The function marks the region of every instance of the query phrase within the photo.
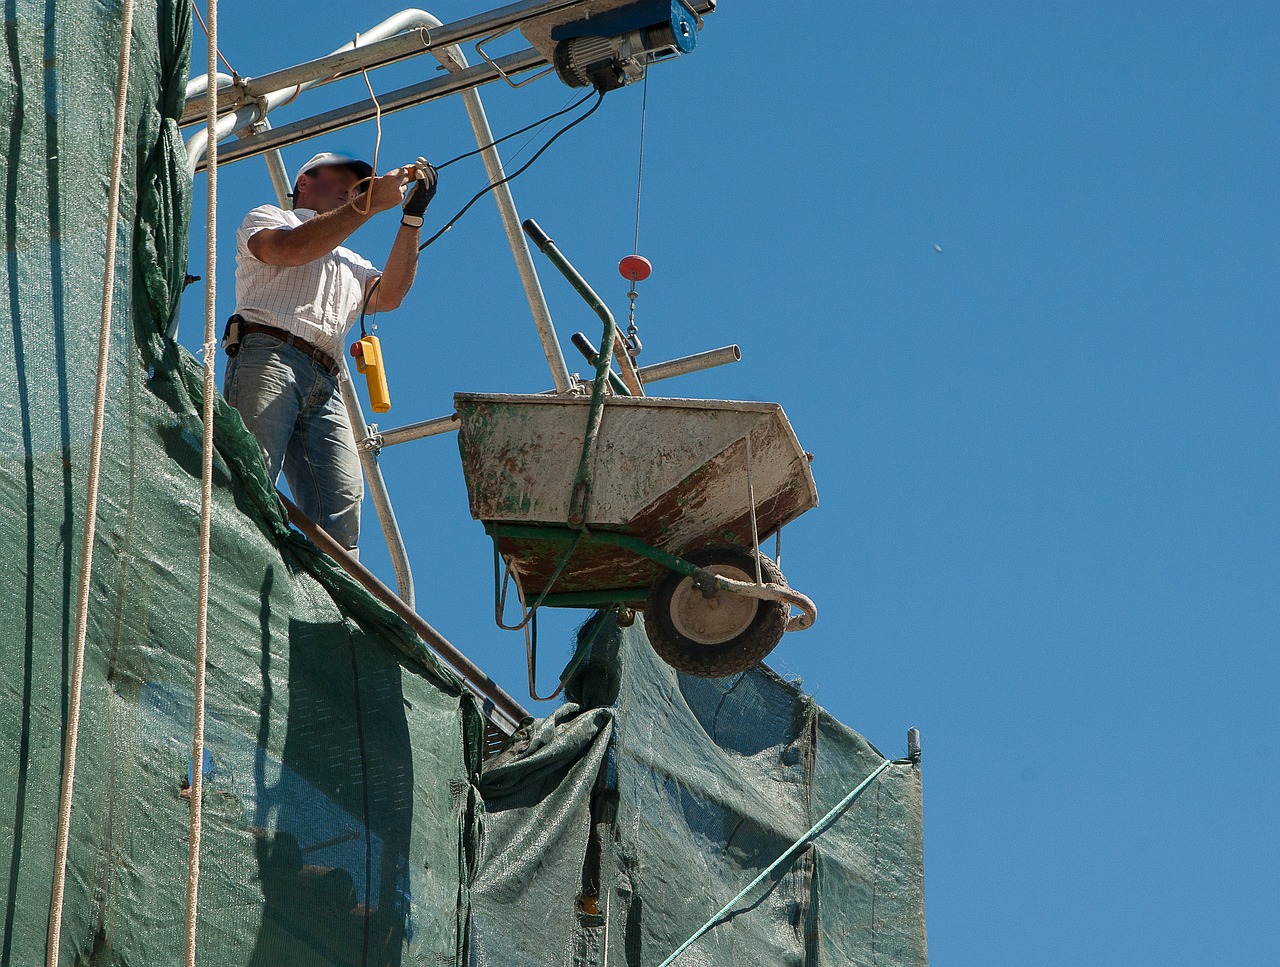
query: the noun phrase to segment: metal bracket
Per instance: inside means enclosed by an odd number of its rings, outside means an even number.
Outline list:
[[[510,87],[517,89],[527,85],[554,71],[554,66],[548,68],[518,82],[513,80],[487,53],[484,49],[484,45],[501,38],[517,28],[513,26],[475,42],[474,48],[481,58],[495,70]]]
[[[363,448],[378,457],[384,445],[383,437],[379,430],[378,424],[366,424],[366,438],[361,444]]]
[[[704,20],[691,3],[690,0],[677,0],[680,4],[694,19],[699,30],[703,29],[704,25]]]

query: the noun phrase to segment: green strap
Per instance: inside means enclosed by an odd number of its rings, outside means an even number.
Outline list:
[[[886,760],[876,769],[776,860],[753,880],[736,896],[713,916],[659,966],[668,967],[699,938],[715,926],[719,920],[781,864],[814,838],[826,830],[839,816],[894,760]]]

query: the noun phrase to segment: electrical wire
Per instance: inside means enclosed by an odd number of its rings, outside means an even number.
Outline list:
[[[486,194],[511,181],[527,170],[557,140],[574,127],[586,120],[598,109],[604,98],[604,92],[596,92],[596,101],[586,112],[565,125],[554,134],[520,167],[503,178],[488,184],[478,192],[438,231],[418,246],[418,253],[422,252],[450,230],[473,205]],[[495,141],[486,147],[490,147],[566,113],[586,102],[590,94],[569,107]],[[380,276],[369,289],[361,309],[360,320],[361,332],[365,332],[365,320],[370,302],[381,281]],[[473,151],[438,166],[437,170],[460,159],[478,153]]]
[[[478,192],[438,231],[424,242],[418,246],[418,252],[423,251],[453,227],[460,218],[484,195],[509,182],[527,170],[553,143],[570,130],[590,117],[598,108],[602,102],[605,93],[599,91],[595,104],[583,114],[560,129],[543,144],[524,165],[505,177],[489,184],[485,188]]]
[[[457,162],[474,156],[528,131],[541,126],[554,119],[574,110],[590,99],[591,93],[562,109],[515,131],[509,133],[483,146],[460,155],[434,166],[439,171]]]

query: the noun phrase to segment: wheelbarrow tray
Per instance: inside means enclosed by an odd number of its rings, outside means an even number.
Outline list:
[[[586,519],[589,534],[580,540],[557,578],[547,604],[582,605],[642,601],[663,567],[635,550],[634,541],[678,555],[712,543],[752,544],[749,491],[754,493],[757,532],[762,540],[819,502],[809,463],[780,405],[773,403],[612,396],[604,407],[596,449]],[[454,403],[460,419],[459,443],[472,516],[483,522],[528,596],[540,594],[564,560],[574,533],[567,529],[570,500],[581,457],[589,404],[588,398],[497,394],[456,394]]]

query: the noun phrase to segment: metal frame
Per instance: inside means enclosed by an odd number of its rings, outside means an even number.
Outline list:
[[[583,544],[602,544],[620,547],[687,577],[697,577],[701,569],[688,561],[631,535],[599,530],[585,532],[567,526],[544,524],[511,524],[485,522],[486,533],[495,540],[503,537],[526,540],[542,540],[570,546],[564,562]],[[817,610],[811,599],[795,590],[781,585],[745,582],[703,571],[719,590],[765,600],[777,600],[798,608],[802,613],[789,619],[786,631],[805,630],[816,621]],[[650,588],[627,588],[555,593],[548,586],[540,593],[534,607],[600,607],[610,605],[643,606]]]
[[[273,130],[266,116],[270,110],[292,100],[299,92],[344,76],[430,51],[451,74],[417,86],[416,97],[394,92],[383,110],[397,110],[460,91],[491,184],[506,177],[484,109],[475,87],[498,76],[492,67],[471,69],[456,43],[491,31],[497,21],[510,17],[513,23],[572,5],[572,0],[543,0],[535,3],[519,3],[448,27],[426,11],[406,10],[379,24],[356,41],[320,59],[247,81],[220,75],[217,82],[227,81],[218,102],[228,110],[214,126],[219,141],[243,129],[249,131],[235,142],[248,147],[218,153],[228,163],[259,153],[265,154],[277,197],[283,205],[291,186],[278,148],[360,120],[360,110],[338,109],[327,122],[315,119]],[[415,596],[409,559],[377,458],[379,447],[366,422],[347,366],[343,395],[372,500],[391,557],[401,598],[414,606]],[[519,216],[508,186],[502,183],[493,193],[557,391],[568,392],[573,386],[531,256],[519,228]],[[208,132],[204,128],[187,142],[188,164],[193,174],[202,168],[208,145]],[[182,119],[193,123],[200,119],[194,108],[208,87],[206,82],[188,84],[188,104]],[[546,61],[532,49],[509,59],[508,71],[521,71]],[[374,105],[367,101],[370,117]]]
[[[280,148],[371,119],[378,113],[391,113],[460,92],[491,185],[506,177],[477,87],[500,79],[519,87],[551,72],[547,70],[516,84],[511,76],[549,66],[548,56],[533,47],[494,59],[481,51],[486,64],[470,66],[458,43],[492,40],[528,21],[580,5],[583,0],[524,0],[447,25],[423,10],[404,9],[328,55],[252,79],[219,73],[214,78],[220,115],[213,129],[217,142],[236,137],[218,152],[219,166],[263,154],[277,198],[284,206],[292,187]],[[399,592],[395,607],[415,613],[413,578],[404,544],[377,458],[383,446],[457,429],[455,417],[447,416],[384,432],[366,423],[348,364],[343,394],[369,490],[390,554]],[[370,98],[276,128],[268,121],[269,112],[294,100],[304,90],[430,52],[448,73],[386,94],[375,104]],[[576,392],[580,384],[568,371],[509,186],[500,183],[493,193],[557,394]],[[627,390],[643,396],[643,382],[691,372],[741,358],[736,346],[638,370],[629,357],[619,358]],[[203,122],[209,78],[203,74],[189,81],[180,127]],[[203,127],[187,141],[188,168],[192,175],[204,169],[209,134]],[[681,2],[695,13],[714,10],[715,1]],[[603,345],[595,382],[599,387],[611,350]],[[598,297],[592,307],[603,311],[609,337],[618,329]],[[168,335],[176,339],[176,318]]]

